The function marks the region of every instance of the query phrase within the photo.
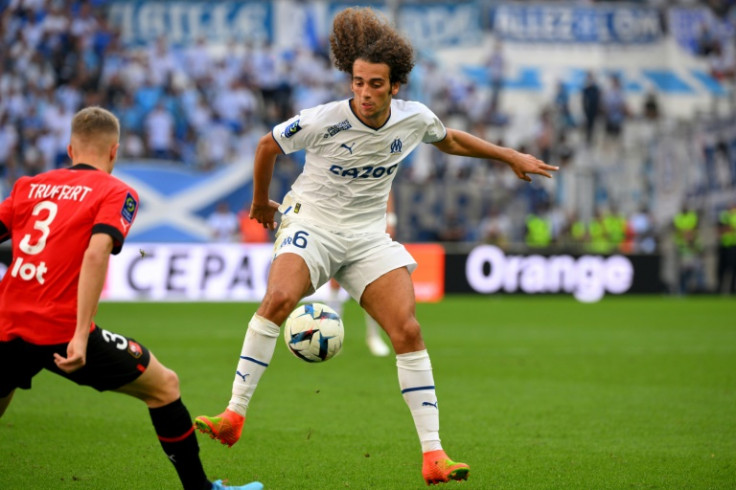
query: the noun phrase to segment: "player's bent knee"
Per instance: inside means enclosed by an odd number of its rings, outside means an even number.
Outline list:
[[[399,325],[387,328],[387,332],[394,347],[395,353],[402,353],[411,352],[424,349],[424,345],[421,333],[421,329],[419,323],[414,319]]]
[[[281,289],[273,289],[268,291],[266,296],[263,301],[259,310],[259,314],[264,317],[269,319],[275,323],[280,325],[286,318],[289,314],[296,306],[300,298],[296,297]]]
[[[152,355],[150,363],[144,373],[135,381],[116,390],[136,397],[144,401],[149,408],[154,408],[164,406],[176,400],[180,397],[180,392],[178,375],[172,370],[164,366]]]
[[[171,369],[163,367],[159,387],[156,391],[156,395],[157,401],[161,406],[166,405],[176,400],[180,397],[180,387],[178,375]]]

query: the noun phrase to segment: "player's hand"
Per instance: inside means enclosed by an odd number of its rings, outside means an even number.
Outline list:
[[[526,181],[530,181],[533,179],[527,174],[536,174],[551,178],[552,176],[549,172],[559,170],[559,167],[550,165],[542,161],[531,155],[518,152],[515,152],[512,158],[508,162],[511,168],[517,176],[519,178]]]
[[[279,224],[274,219],[275,214],[280,204],[270,199],[267,205],[252,203],[250,209],[249,217],[255,220],[270,230],[275,230]]]
[[[86,363],[86,357],[87,339],[81,339],[73,338],[69,343],[67,347],[67,356],[66,358],[57,353],[54,354],[54,361],[58,368],[67,373],[71,373],[83,367]]]

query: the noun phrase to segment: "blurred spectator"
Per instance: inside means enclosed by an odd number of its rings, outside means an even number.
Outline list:
[[[207,218],[207,224],[210,230],[213,241],[218,242],[232,242],[237,241],[240,237],[240,223],[237,216],[231,211],[227,201],[222,201],[217,204],[215,211]]]
[[[555,124],[558,134],[563,134],[576,126],[575,121],[570,108],[570,98],[567,85],[562,81],[557,81],[553,102]]]
[[[624,243],[626,237],[628,222],[625,216],[619,212],[617,208],[612,206],[610,211],[603,210],[603,226],[606,238],[608,241],[612,250],[620,250]]]
[[[177,62],[164,36],[160,36],[149,50],[147,61],[149,78],[152,85],[157,86],[164,86],[169,84],[177,69]]]
[[[291,88],[286,84],[286,80],[281,63],[272,45],[267,44],[254,51],[251,61],[256,84],[260,89],[264,104],[264,116],[269,123],[287,119],[293,115],[288,101],[291,95]]]
[[[211,170],[220,166],[227,162],[230,155],[230,140],[232,133],[232,129],[225,121],[216,116],[203,133],[205,137],[200,139],[198,151],[200,167],[205,170]]]
[[[490,85],[491,94],[489,108],[494,120],[496,120],[497,116],[500,112],[501,106],[501,98],[503,87],[506,68],[506,62],[503,50],[502,42],[497,40],[494,45],[493,49],[485,63],[487,73],[487,77]]]
[[[185,55],[185,66],[190,77],[196,82],[203,80],[211,73],[213,65],[209,47],[205,38],[201,36],[196,39],[195,44],[187,49]]]
[[[601,110],[601,92],[594,75],[590,70],[586,75],[584,86],[582,90],[582,104],[585,121],[585,139],[588,145],[592,144],[597,119]]]
[[[638,253],[651,254],[655,252],[657,247],[655,225],[651,214],[644,205],[642,206],[629,217],[627,225],[627,233],[626,244],[623,251],[627,253]]]
[[[42,22],[44,33],[44,38],[48,49],[53,50],[59,47],[63,42],[63,38],[67,36],[70,23],[69,16],[64,11],[64,2],[58,0],[50,1],[49,10],[44,17]]]
[[[141,84],[135,89],[134,96],[135,103],[139,106],[142,111],[147,114],[159,105],[163,90],[163,86],[155,85],[150,74],[147,60],[144,65],[146,68],[147,75],[143,79]]]
[[[736,201],[729,208],[724,210],[719,213],[719,236],[718,259],[717,271],[718,281],[718,292],[724,294],[736,294]]]
[[[479,89],[474,82],[467,83],[467,93],[462,99],[460,104],[464,113],[468,120],[469,128],[470,132],[479,138],[486,139],[486,126],[489,121],[489,114],[493,114],[494,110],[490,106],[484,92]]]
[[[14,182],[17,170],[17,162],[16,157],[19,141],[19,136],[15,126],[10,122],[9,113],[2,113],[0,116],[0,182],[6,179],[10,182]],[[0,194],[4,191],[3,187],[9,190],[10,186],[2,186],[0,183]]]
[[[525,221],[526,231],[525,241],[527,246],[532,249],[546,248],[552,244],[552,228],[550,223],[541,208],[536,210],[528,214]]]
[[[610,254],[614,249],[606,231],[605,219],[608,213],[603,207],[598,206],[593,217],[587,225],[587,240],[585,244],[588,251],[600,254]]]
[[[549,108],[544,108],[540,114],[534,132],[536,151],[536,155],[542,160],[546,162],[551,162],[552,152],[556,138],[556,133],[552,116],[552,114]]]
[[[560,172],[555,176],[554,183],[555,189],[554,200],[554,204],[558,206],[564,205],[570,193],[573,192],[574,175],[572,166],[575,155],[575,147],[570,143],[566,132],[560,132],[558,138],[558,140],[555,146],[553,156],[551,163],[560,167]]]
[[[703,148],[703,152],[705,167],[705,175],[708,188],[715,191],[728,188],[736,182],[734,169],[732,165],[729,147],[724,140],[715,141]],[[728,177],[725,176],[730,173]]]
[[[43,153],[39,149],[37,140],[38,140],[37,134],[32,134],[25,138],[25,143],[22,148],[22,154],[24,162],[24,171],[25,175],[33,176],[43,172],[47,169],[45,165]]]
[[[461,242],[466,240],[468,232],[467,227],[464,221],[457,212],[451,210],[446,212],[438,231],[438,240],[445,242]]]
[[[703,246],[700,234],[698,212],[684,205],[680,212],[674,215],[672,222],[676,251],[677,277],[677,292],[682,295],[694,292],[702,292],[704,288],[704,278],[702,256]]]
[[[98,25],[92,10],[92,4],[89,2],[81,2],[77,11],[72,17],[70,32],[72,36],[85,40],[86,43],[90,44],[95,31]]]
[[[259,104],[254,93],[246,87],[242,80],[237,79],[233,79],[228,87],[223,87],[214,98],[213,105],[216,115],[220,117],[223,122],[228,125],[233,132],[238,131],[242,125],[252,121],[254,116],[259,111]]]
[[[716,42],[711,53],[707,56],[711,75],[718,80],[733,80],[736,73],[736,55],[734,52],[734,42],[727,43]]]
[[[696,40],[696,53],[701,56],[707,57],[713,52],[715,47],[718,43],[717,37],[707,22],[704,21],[699,24]]]
[[[603,110],[605,122],[605,129],[608,136],[617,141],[620,140],[626,119],[629,114],[626,98],[619,75],[613,74],[610,78],[610,85],[603,95]]]
[[[660,115],[660,106],[659,101],[656,94],[654,90],[649,90],[644,97],[643,106],[642,112],[645,119],[649,121],[655,121],[659,119]]]
[[[150,113],[146,116],[144,124],[146,135],[146,143],[150,157],[158,159],[171,159],[174,155],[174,126],[175,122],[173,116],[164,108],[162,103],[158,103]]]
[[[421,62],[424,69],[424,75],[421,81],[421,87],[420,92],[424,94],[425,99],[428,106],[432,107],[434,112],[441,118],[446,117],[449,113],[449,99],[446,95],[447,91],[447,78],[446,73],[441,70],[435,60],[430,59],[426,59]]]
[[[507,248],[511,241],[512,225],[511,220],[507,213],[502,213],[499,206],[493,205],[490,209],[487,215],[481,222],[479,226],[479,231],[480,239],[483,243],[492,244],[502,248]]]
[[[240,234],[240,241],[244,243],[267,243],[271,241],[268,230],[264,225],[249,217],[250,209],[247,204],[238,214],[238,218]]]
[[[587,249],[589,238],[589,226],[584,220],[580,219],[577,213],[572,213],[568,221],[566,232],[563,236],[563,244],[571,246],[578,251],[582,251]]]

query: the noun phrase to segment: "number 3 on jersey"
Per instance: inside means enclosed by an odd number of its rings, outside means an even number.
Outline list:
[[[40,253],[44,250],[49,235],[51,230],[50,225],[57,215],[58,207],[56,203],[49,201],[41,201],[35,205],[32,211],[32,216],[37,216],[41,215],[43,211],[49,212],[44,218],[38,219],[33,223],[33,229],[41,232],[40,237],[32,243],[32,237],[31,233],[24,235],[19,244],[20,250],[28,255],[36,255]],[[44,275],[47,271],[46,263],[42,261],[37,265],[23,260],[23,257],[17,257],[14,262],[11,268],[11,276],[16,277],[20,276],[21,279],[27,281],[35,278],[40,284],[44,283]]]
[[[47,239],[50,232],[49,226],[56,216],[58,209],[58,205],[50,201],[41,201],[35,205],[32,211],[32,216],[38,216],[44,210],[48,211],[48,215],[43,219],[39,219],[34,223],[33,228],[40,231],[41,235],[35,243],[31,244],[32,237],[30,233],[25,235],[19,244],[19,248],[25,253],[29,255],[35,255],[39,253],[45,248]]]

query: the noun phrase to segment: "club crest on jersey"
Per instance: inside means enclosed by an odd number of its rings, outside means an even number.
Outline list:
[[[130,192],[128,193],[125,200],[121,213],[122,217],[129,223],[132,223],[137,207],[137,202]]]
[[[325,139],[333,136],[342,131],[351,129],[352,126],[350,122],[346,119],[334,125],[328,127],[326,132],[323,137]]]
[[[140,345],[137,343],[133,341],[129,341],[128,344],[128,353],[133,357],[137,359],[141,357],[143,351]]]
[[[391,144],[390,149],[390,153],[392,154],[401,153],[402,151],[403,144],[399,138],[396,138]]]
[[[297,120],[293,122],[288,126],[286,128],[282,134],[282,137],[287,138],[289,138],[294,135],[302,129],[300,125],[300,120]]]

